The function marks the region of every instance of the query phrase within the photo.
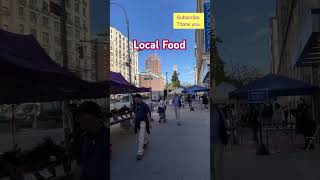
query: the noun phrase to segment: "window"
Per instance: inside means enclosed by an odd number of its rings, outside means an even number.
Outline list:
[[[49,34],[47,32],[43,32],[43,42],[47,44],[49,43]]]
[[[78,30],[76,30],[75,37],[76,39],[80,39],[80,31]]]
[[[23,17],[24,15],[24,8],[23,7],[19,7],[19,16]]]
[[[83,28],[84,28],[88,27],[86,25],[86,21],[84,19],[83,24]]]
[[[58,22],[54,22],[54,29],[56,32],[60,32],[60,23]]]
[[[3,29],[6,30],[8,30],[8,25],[3,25]]]
[[[33,9],[36,7],[36,0],[30,0],[29,7]]]
[[[47,12],[49,12],[49,5],[47,1],[42,1],[42,11]]]
[[[76,16],[75,19],[75,23],[76,27],[80,27],[80,18]]]
[[[30,12],[30,19],[31,23],[36,24],[37,22],[37,18],[36,13],[32,12]]]
[[[61,41],[60,37],[57,36],[53,39],[55,39],[55,44],[57,45],[61,45]]]
[[[24,33],[24,25],[23,24],[19,24],[19,33],[22,34]]]
[[[68,37],[72,37],[72,30],[69,26],[67,29],[67,35]]]
[[[31,29],[30,31],[30,35],[31,33],[36,39],[37,37],[37,30],[35,29]]]
[[[43,17],[43,26],[48,27],[49,25],[49,18],[47,17]]]
[[[80,10],[79,5],[78,3],[75,3],[75,12],[79,13]]]
[[[86,9],[87,8],[83,7],[83,16],[86,16]]]
[[[68,49],[72,49],[72,45],[71,40],[68,40],[67,43],[67,47]]]

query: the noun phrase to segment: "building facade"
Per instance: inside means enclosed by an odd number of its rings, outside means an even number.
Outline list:
[[[208,80],[209,75],[210,55],[210,48],[209,50],[206,44],[206,33],[208,36],[208,32],[205,27],[205,29],[197,29],[195,33],[195,40],[196,46],[195,51],[196,63],[196,67],[195,78],[196,82],[195,83],[199,85],[210,86],[210,80]],[[198,13],[205,13],[205,19],[209,18],[209,22],[208,20],[205,21],[209,23],[209,33],[210,33],[210,4],[210,0],[196,0],[197,4],[196,11]]]
[[[140,87],[143,87],[152,88],[152,91],[163,91],[165,88],[165,81],[163,76],[162,73],[161,66],[162,68],[160,57],[154,54],[152,54],[148,56],[146,60],[145,67],[146,71],[145,72],[141,72],[139,78],[140,83]]]
[[[270,58],[270,67],[271,73],[275,74],[278,72],[279,64],[279,49],[278,32],[278,24],[277,17],[272,17],[271,19],[270,17],[269,24],[270,25],[269,27],[270,29],[269,34],[270,36],[269,35]]]
[[[161,71],[162,65],[161,67],[160,57],[154,54],[150,55],[147,59],[145,63],[145,69],[146,69],[155,74],[160,75],[161,75]]]
[[[110,52],[108,52],[109,50],[109,38],[105,36],[102,36],[98,37],[93,37],[91,41],[92,48],[91,52],[92,52],[93,63],[93,67],[95,67],[95,70],[92,78],[96,80],[97,81],[105,81],[109,79],[110,67],[109,56]]]
[[[60,23],[61,25],[60,17],[51,12],[50,11],[50,0],[4,0],[0,0],[0,28],[7,31],[20,34],[32,34],[52,59],[61,65],[63,65],[63,59],[61,45],[61,33]],[[91,52],[90,44],[79,42],[91,39],[90,38],[90,0],[66,0],[65,5],[67,13],[67,37],[68,69],[76,74],[83,79],[88,80],[92,80],[93,75],[91,57]],[[79,46],[83,46],[83,56],[80,57],[79,50]],[[51,0],[51,1],[61,5],[59,0]]]
[[[320,73],[319,69],[320,57],[320,0],[276,0],[276,17],[277,35],[278,41],[273,41],[272,53],[275,54],[277,50],[278,52],[279,63],[276,62],[276,58],[271,58],[271,62],[275,67],[276,73],[282,75],[303,81],[318,86],[320,85]],[[312,115],[314,119],[319,119],[320,115],[317,110],[320,107],[320,97],[318,92],[312,96],[308,96],[304,97],[309,105],[312,105],[312,109],[316,110]],[[298,97],[290,97],[285,99],[293,104],[296,102]]]
[[[121,73],[126,80],[130,82],[129,76],[128,59],[128,48],[127,37],[123,35],[120,31],[113,27],[110,27],[110,70],[112,71]],[[133,85],[139,86],[138,63],[138,51],[133,49],[133,46],[131,41],[130,40],[130,44],[131,66],[131,81]]]

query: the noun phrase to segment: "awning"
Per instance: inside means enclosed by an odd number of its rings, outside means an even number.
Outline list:
[[[305,67],[312,66],[316,64],[319,65],[320,63],[320,8],[316,9],[311,9],[303,19],[304,23],[301,27],[301,28],[300,32],[298,36],[297,35],[298,39],[295,50],[293,51],[296,53],[294,56],[296,62],[296,66],[301,67]]]
[[[193,94],[197,93],[198,92],[205,92],[210,90],[202,86],[196,85],[194,85],[189,87],[184,91],[183,90],[184,93]]]
[[[264,89],[268,91],[268,97],[272,98],[282,96],[292,96],[305,95],[309,95],[320,89],[318,87],[314,86],[311,85],[302,81],[297,80],[293,79],[283,76],[273,74],[269,74],[252,82],[233,91],[229,93],[229,97],[247,99],[248,97],[248,92],[251,91],[256,90],[260,90]]]

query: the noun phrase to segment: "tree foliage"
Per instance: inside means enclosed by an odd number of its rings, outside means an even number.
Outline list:
[[[180,82],[177,71],[174,71],[171,79],[171,84],[173,89],[176,89],[180,87]]]
[[[255,67],[241,64],[231,64],[232,67],[231,68],[227,73],[226,81],[227,81],[237,86],[242,86],[251,82],[262,76],[261,72],[256,68]]]

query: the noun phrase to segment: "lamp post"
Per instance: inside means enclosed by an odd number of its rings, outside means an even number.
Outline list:
[[[128,60],[127,65],[129,69],[129,83],[132,84],[131,66],[131,62],[130,47],[129,29],[129,22],[126,10],[123,7],[123,6],[118,3],[109,3],[115,5],[119,7],[123,10],[124,13],[126,18],[127,32],[127,37],[128,35],[127,40],[128,56]]]

